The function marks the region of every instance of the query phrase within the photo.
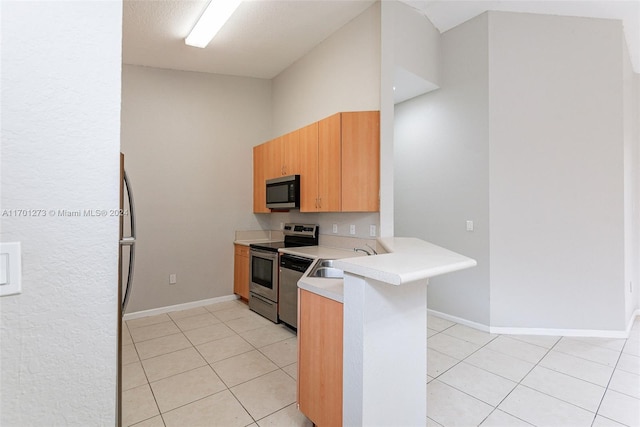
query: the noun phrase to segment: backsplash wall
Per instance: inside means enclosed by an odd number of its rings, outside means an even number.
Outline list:
[[[365,213],[360,212],[354,213],[302,213],[295,210],[288,212],[267,214],[270,218],[270,229],[275,230],[281,229],[281,223],[292,222],[310,224],[318,224],[320,235],[341,236],[375,240],[380,235],[379,230],[379,212]],[[375,236],[370,236],[370,225],[375,226],[376,231]],[[355,225],[355,236],[349,233],[351,225]],[[333,233],[333,224],[337,224],[338,232]]]

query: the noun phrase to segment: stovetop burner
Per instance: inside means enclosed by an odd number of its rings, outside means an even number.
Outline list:
[[[318,246],[319,225],[301,224],[288,223],[284,225],[284,241],[259,243],[254,243],[250,244],[250,248],[258,249],[272,252],[276,252],[281,248],[309,246]]]

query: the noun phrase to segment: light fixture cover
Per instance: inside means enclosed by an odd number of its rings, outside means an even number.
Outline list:
[[[240,4],[242,0],[211,0],[190,33],[185,39],[186,44],[192,46],[202,48],[206,47],[213,38],[231,16]]]

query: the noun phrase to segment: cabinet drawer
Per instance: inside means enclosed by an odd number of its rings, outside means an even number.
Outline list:
[[[240,256],[249,257],[249,252],[250,248],[247,246],[239,244],[235,244],[235,254],[236,256]]]

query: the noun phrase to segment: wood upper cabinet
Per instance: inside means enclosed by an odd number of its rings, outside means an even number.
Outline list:
[[[244,245],[234,244],[234,293],[242,297],[247,302],[249,295],[249,278],[250,274],[249,269],[249,247]]]
[[[300,192],[301,196],[300,207],[301,212],[313,212],[318,210],[318,123],[314,123],[299,130],[299,148],[298,153],[300,162],[301,187]]]
[[[378,111],[371,111],[367,112],[348,112],[342,113],[341,137],[342,141],[342,211],[349,212],[372,212],[379,211],[380,163],[380,116]]]
[[[324,212],[338,212],[342,210],[341,203],[342,182],[341,169],[341,114],[338,113],[320,121],[318,125],[318,197],[319,201],[317,210]]]
[[[266,206],[266,190],[265,181],[268,175],[269,160],[268,145],[266,144],[263,144],[253,147],[253,213],[268,213],[271,211]]]
[[[282,136],[270,141],[264,144],[265,156],[266,163],[265,168],[266,173],[265,175],[265,179],[269,179],[278,177],[284,175],[284,137]],[[264,187],[264,182],[262,184]]]
[[[282,176],[300,174],[301,170],[300,142],[300,130],[296,130],[282,136]]]
[[[342,426],[343,374],[343,304],[299,288],[298,333],[298,402],[300,411],[304,414],[318,427],[333,427]]]
[[[266,179],[281,177],[282,176],[300,174],[300,166],[299,143],[300,131],[296,130],[265,143],[267,167],[266,165]]]
[[[267,213],[271,211],[266,208],[265,182],[267,179],[296,174],[301,175],[301,212],[374,212],[379,210],[380,152],[380,118],[378,111],[338,113],[317,122],[254,147],[254,213]]]

